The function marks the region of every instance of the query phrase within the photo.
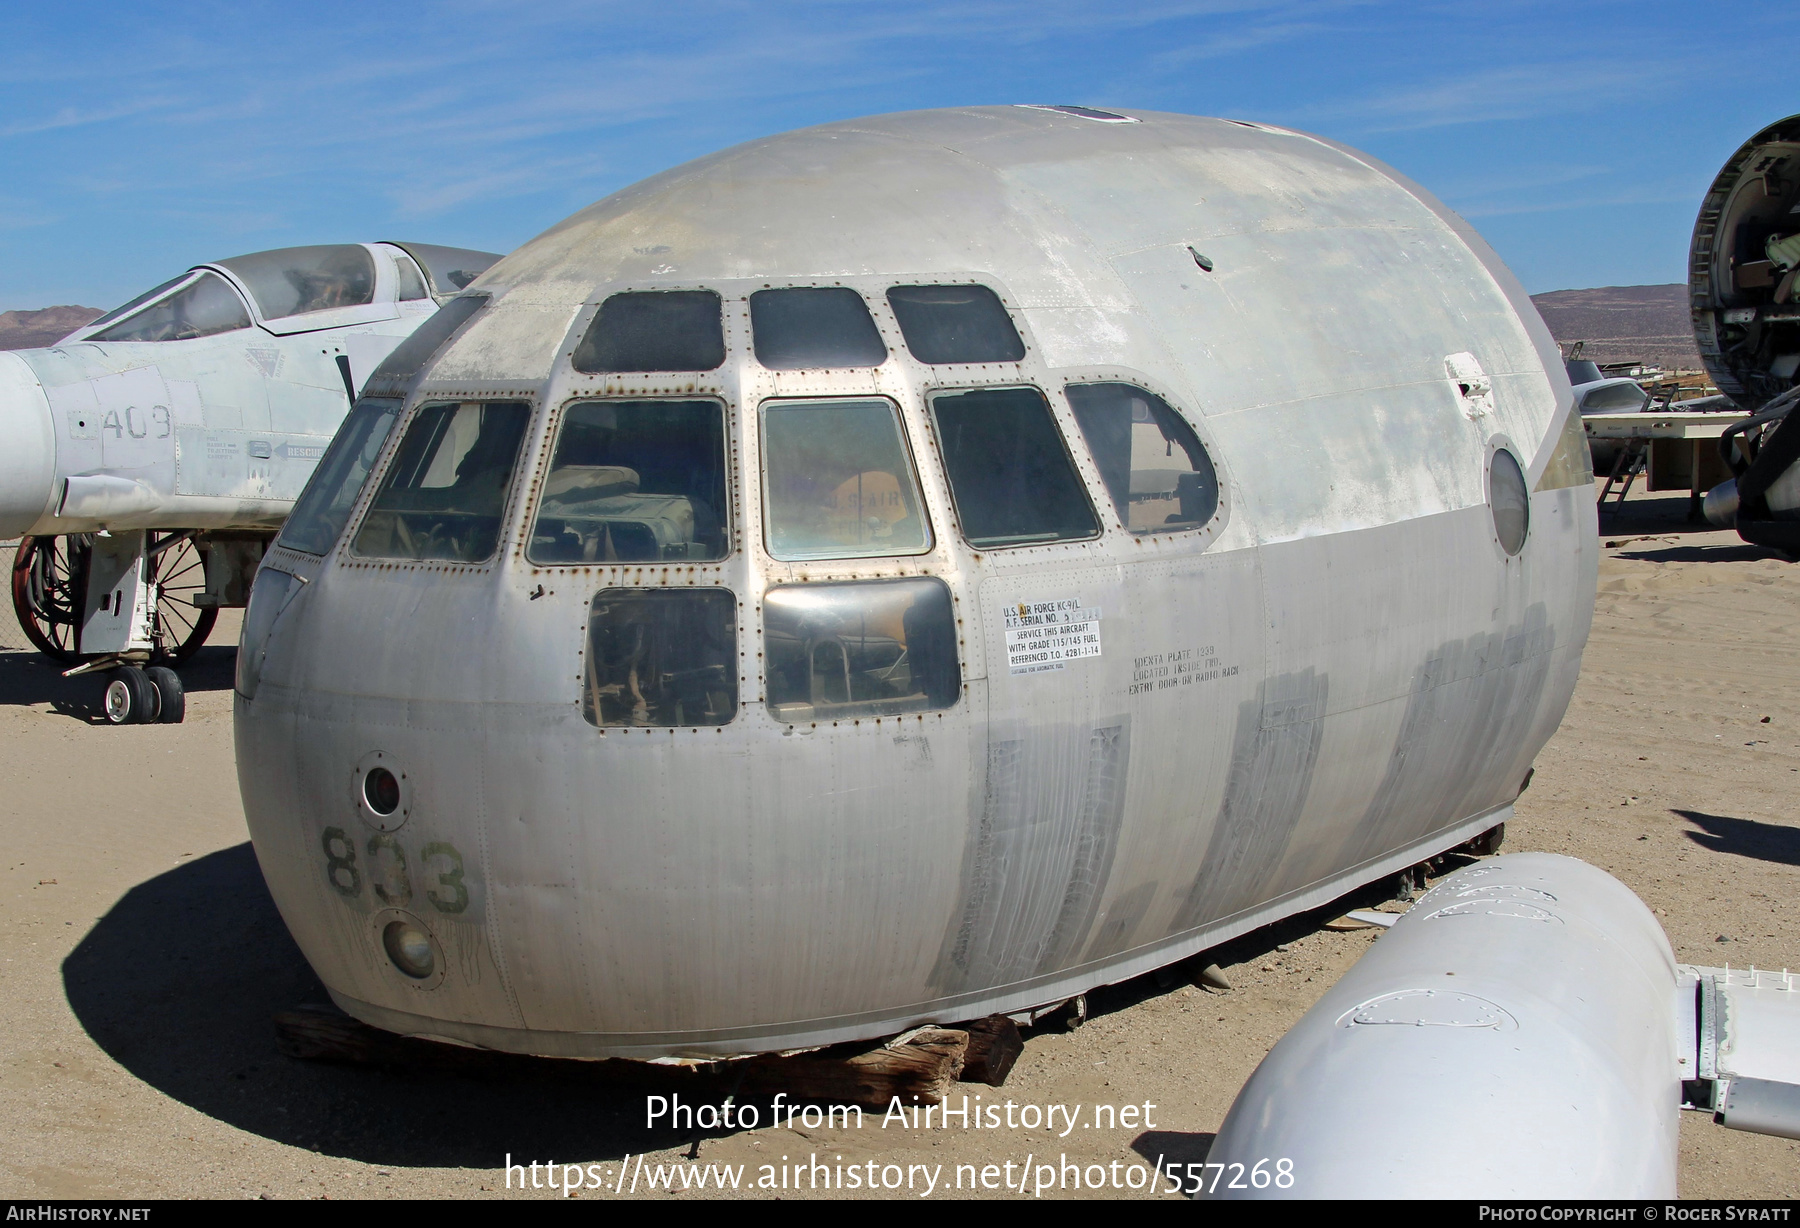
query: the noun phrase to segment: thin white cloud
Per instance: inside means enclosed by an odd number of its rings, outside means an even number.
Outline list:
[[[98,109],[85,109],[74,107],[64,107],[50,115],[29,119],[22,119],[0,126],[0,139],[63,129],[96,125],[147,113],[167,105],[167,99],[153,98],[136,100]]]
[[[1583,196],[1454,206],[1459,214],[1469,219],[1526,214],[1538,214],[1645,205],[1678,204],[1696,207],[1701,194],[1690,187],[1674,186],[1658,188],[1645,187]]]
[[[1156,55],[1152,62],[1157,69],[1167,70],[1209,60],[1239,55],[1278,43],[1289,42],[1314,35],[1328,28],[1321,22],[1293,21],[1255,26],[1248,29],[1219,32],[1198,38]]]
[[[1437,80],[1306,110],[1305,114],[1354,124],[1368,132],[1394,132],[1576,113],[1615,103],[1654,89],[1666,88],[1667,77],[1653,64],[1597,57],[1556,62],[1507,65],[1441,77]]]

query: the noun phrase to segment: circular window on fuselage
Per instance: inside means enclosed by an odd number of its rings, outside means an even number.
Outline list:
[[[1490,460],[1489,483],[1489,500],[1497,539],[1508,555],[1517,555],[1526,540],[1529,524],[1529,500],[1525,477],[1518,460],[1506,449],[1497,449]]]

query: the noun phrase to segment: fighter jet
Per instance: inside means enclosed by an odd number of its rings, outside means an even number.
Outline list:
[[[959,108],[854,120],[758,140],[665,172],[597,202],[499,261],[443,309],[441,337],[375,374],[257,574],[239,652],[234,723],[242,797],[257,856],[283,918],[338,1005],[376,1027],[520,1053],[641,1058],[743,1055],[891,1035],[916,1025],[1038,1010],[1181,959],[1458,846],[1495,847],[1536,755],[1568,705],[1591,620],[1598,552],[1588,450],[1558,350],[1521,287],[1469,225],[1396,171],[1330,140],[1258,123],[1074,106]]]
[[[221,607],[242,606],[257,563],[371,371],[406,337],[499,257],[492,254],[420,244],[377,243],[311,246],[260,252],[193,267],[46,348],[0,354],[0,536],[25,535],[16,554],[12,592],[21,627],[42,652],[81,670],[110,672],[104,713],[115,723],[181,719],[183,695],[172,668],[202,646]]]

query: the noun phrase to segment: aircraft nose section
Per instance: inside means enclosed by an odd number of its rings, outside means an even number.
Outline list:
[[[55,439],[48,400],[32,368],[14,353],[0,353],[0,539],[22,535],[43,515],[53,496],[51,486],[55,470]]]

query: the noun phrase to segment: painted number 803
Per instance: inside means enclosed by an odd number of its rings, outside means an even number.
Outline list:
[[[321,844],[325,856],[327,879],[334,890],[348,899],[361,896],[366,872],[373,894],[381,904],[391,907],[407,907],[416,896],[405,850],[391,833],[378,832],[368,838],[362,850],[368,861],[360,862],[357,842],[342,828],[334,826],[323,829]],[[424,897],[439,914],[456,915],[466,911],[471,898],[464,877],[464,863],[460,852],[449,842],[430,842],[418,849]]]

